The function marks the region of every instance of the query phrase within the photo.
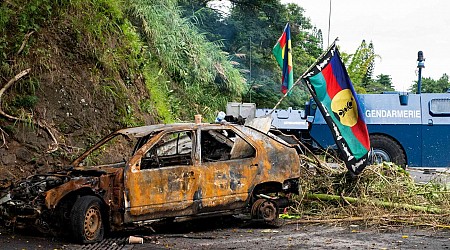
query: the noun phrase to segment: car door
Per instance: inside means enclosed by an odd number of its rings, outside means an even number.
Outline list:
[[[148,141],[137,153],[142,155],[135,165],[126,172],[126,188],[128,200],[126,206],[126,220],[131,221],[188,215],[197,213],[197,208],[193,206],[193,200],[199,187],[199,173],[198,168],[194,166],[194,148],[195,136],[193,131],[176,131],[168,133],[163,132],[155,138]]]
[[[202,205],[201,212],[215,211],[218,207],[224,209],[230,209],[237,208],[244,205],[248,197],[249,192],[254,185],[254,181],[258,173],[258,164],[256,161],[256,150],[247,139],[237,133],[237,131],[230,128],[226,129],[220,128],[203,128],[199,134],[201,162],[200,168],[202,173],[200,186],[201,190]]]

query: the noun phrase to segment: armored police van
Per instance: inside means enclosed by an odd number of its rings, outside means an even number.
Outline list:
[[[364,113],[366,123],[368,128],[373,155],[377,161],[390,161],[402,166],[417,167],[450,167],[450,158],[448,154],[450,150],[450,93],[399,94],[394,92],[383,94],[362,94],[358,97]],[[314,121],[310,131],[311,137],[322,147],[334,146],[334,141],[327,125],[320,112],[315,112],[314,103],[309,109],[314,117]]]
[[[364,114],[369,133],[372,150],[372,159],[376,162],[386,161],[393,162],[401,166],[432,168],[443,167],[450,167],[450,158],[448,154],[450,150],[450,93],[426,93],[418,94],[392,92],[380,94],[359,94],[358,98]],[[244,117],[271,115],[273,119],[272,126],[277,129],[289,134],[293,134],[309,147],[313,148],[337,148],[329,128],[314,102],[310,101],[306,106],[306,110],[297,110],[290,108],[285,110],[279,109],[273,111],[269,109],[255,109],[253,114],[247,110],[255,108],[249,104],[229,104],[226,110],[234,115],[244,115]],[[236,105],[240,105],[238,110]]]

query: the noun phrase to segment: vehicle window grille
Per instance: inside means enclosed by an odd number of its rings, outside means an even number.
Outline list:
[[[450,98],[443,98],[441,99],[432,99],[430,102],[430,113],[433,115],[450,115]]]

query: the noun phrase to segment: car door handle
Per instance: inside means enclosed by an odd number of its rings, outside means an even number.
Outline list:
[[[250,167],[258,167],[258,164],[257,163],[255,164],[250,165]]]

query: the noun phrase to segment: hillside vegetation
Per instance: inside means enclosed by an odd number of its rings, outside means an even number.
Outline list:
[[[233,68],[226,54],[221,51],[217,45],[207,41],[191,24],[181,17],[174,0],[152,1],[130,0],[80,0],[76,1],[32,0],[9,0],[1,2],[0,13],[0,68],[2,83],[1,107],[4,114],[0,116],[0,179],[18,178],[36,172],[45,172],[56,166],[63,166],[82,150],[91,145],[101,137],[119,128],[155,123],[193,120],[193,115],[200,112],[210,122],[218,110],[223,110],[227,101],[238,100],[247,86],[237,70]],[[14,81],[16,75],[28,69],[29,73]]]
[[[0,4],[0,188],[13,180],[33,174],[61,169],[83,150],[116,129],[140,125],[194,120],[194,114],[201,113],[206,121],[212,121],[218,111],[224,110],[227,101],[247,101],[257,103],[259,107],[272,107],[280,97],[280,70],[271,54],[271,49],[287,20],[293,24],[294,72],[297,77],[308,67],[321,52],[322,35],[303,14],[303,9],[295,4],[282,5],[279,0],[258,1],[250,0],[234,1],[228,17],[205,7],[208,1],[162,0],[3,0]],[[308,156],[301,155],[305,163],[300,180],[300,196],[293,197],[297,202],[284,216],[288,218],[303,218],[290,223],[325,222],[350,222],[408,224],[448,228],[450,193],[447,186],[432,182],[419,186],[403,169],[387,164],[369,167],[357,178],[348,178],[345,168],[329,169],[318,161],[308,160]],[[355,54],[343,54],[351,77],[359,90],[373,93],[392,89],[391,76],[380,74],[376,80],[372,78],[374,53],[373,44],[363,41]],[[295,107],[308,96],[307,92],[295,89],[294,94],[283,104]],[[439,84],[428,84],[435,89],[442,89]],[[443,77],[442,84],[448,84],[448,78]]]

